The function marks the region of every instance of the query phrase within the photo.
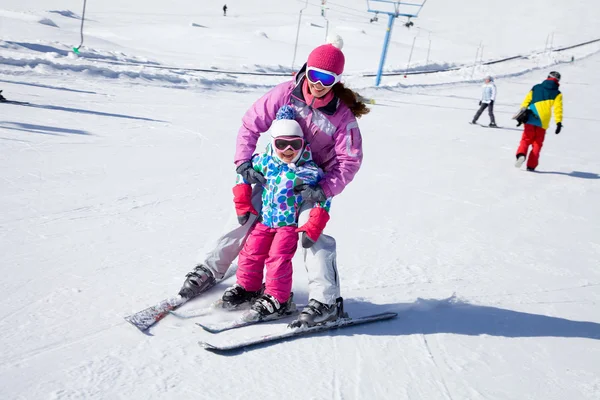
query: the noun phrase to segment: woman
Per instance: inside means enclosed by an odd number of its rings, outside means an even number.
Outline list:
[[[480,107],[474,116],[471,123],[476,124],[478,119],[486,108],[488,108],[489,115],[490,121],[489,127],[497,127],[495,121],[495,117],[493,111],[497,91],[496,87],[494,83],[494,79],[490,76],[486,76],[482,88],[482,93],[481,98],[479,102]]]
[[[352,180],[360,168],[362,160],[362,139],[356,119],[370,112],[365,104],[358,100],[357,94],[343,85],[340,81],[344,68],[345,58],[342,52],[343,41],[338,35],[334,40],[313,50],[293,81],[282,83],[271,90],[256,102],[245,114],[237,137],[235,158],[236,170],[249,184],[256,184],[253,193],[253,204],[256,210],[260,210],[260,195],[265,179],[260,172],[253,169],[251,161],[260,133],[268,130],[275,119],[277,111],[284,105],[289,105],[296,111],[297,121],[303,130],[305,139],[312,149],[314,162],[326,173],[317,185],[299,185],[293,190],[302,195],[304,202],[300,212],[298,224],[302,226],[307,222],[314,204],[340,194]],[[334,238],[322,233],[316,242],[303,252],[309,280],[309,302],[294,324],[311,326],[336,319],[343,312],[336,263],[336,243]],[[257,220],[257,215],[252,215],[244,225],[233,229],[221,237],[202,263],[189,273],[179,294],[186,298],[192,298],[214,285],[217,279],[221,279],[239,253],[251,228]],[[309,238],[303,235],[303,246]]]

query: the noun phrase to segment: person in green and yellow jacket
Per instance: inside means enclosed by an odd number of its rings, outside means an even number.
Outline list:
[[[524,121],[524,129],[520,143],[516,153],[517,160],[514,167],[520,168],[527,157],[527,171],[534,171],[538,165],[541,149],[543,145],[546,131],[549,126],[553,108],[556,127],[555,133],[559,134],[562,128],[563,110],[562,94],[559,90],[560,73],[553,71],[549,73],[546,80],[541,83],[534,86],[528,93],[521,106],[522,109],[527,109],[526,118]],[[530,145],[532,147],[528,157],[526,156]]]

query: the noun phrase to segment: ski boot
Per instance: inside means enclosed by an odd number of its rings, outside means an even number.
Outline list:
[[[343,310],[343,298],[339,297],[334,304],[324,304],[314,299],[311,299],[306,307],[302,311],[298,319],[289,324],[289,328],[310,327],[320,325],[342,318],[346,318],[347,314]]]
[[[281,303],[274,297],[268,294],[263,294],[256,299],[251,307],[252,311],[257,314],[257,319],[260,320],[275,318],[291,311],[295,310],[295,305],[293,302],[293,293],[291,293],[289,299],[285,303]]]
[[[523,163],[524,162],[526,157],[525,156],[524,154],[520,154],[516,156],[518,157],[517,158],[515,163],[515,167],[520,168]]]
[[[227,309],[233,309],[238,308],[244,304],[253,302],[254,300],[262,294],[263,289],[256,291],[248,291],[240,285],[236,283],[225,291],[222,297],[220,304],[221,307]]]
[[[489,127],[492,128],[497,128],[497,126],[495,122],[490,122]]]
[[[201,264],[195,267],[194,271],[190,272],[186,275],[186,279],[182,287],[179,292],[179,295],[189,300],[197,296],[210,288],[216,284],[216,281],[212,272],[208,268]]]

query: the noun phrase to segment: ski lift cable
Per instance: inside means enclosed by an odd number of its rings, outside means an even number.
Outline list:
[[[364,18],[366,14],[368,17],[368,13],[357,9],[349,8],[351,7],[340,6],[335,3],[333,3],[327,2],[328,7],[330,4],[336,7],[344,8],[359,12],[360,14],[356,14],[345,11],[338,10],[334,10],[335,12],[339,14],[343,14],[358,18]],[[318,4],[310,2],[308,4],[312,6],[321,7],[321,4]],[[329,8],[333,10],[333,7]]]

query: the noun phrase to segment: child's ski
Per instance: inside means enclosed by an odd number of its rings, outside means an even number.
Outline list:
[[[257,313],[251,310],[247,311],[238,319],[218,324],[209,324],[195,323],[209,333],[219,333],[225,331],[259,323],[277,320],[298,314],[299,312],[298,308],[293,302],[289,309],[284,313],[280,315],[273,315],[269,317],[261,319],[258,318]]]
[[[219,299],[207,307],[199,308],[188,310],[180,311],[182,310],[177,311],[173,310],[174,311],[169,312],[176,317],[182,319],[187,319],[194,318],[207,315],[216,312],[227,312],[245,310],[249,309],[251,305],[250,303],[244,303],[239,305],[235,307],[225,307],[222,299]]]
[[[261,344],[299,337],[333,329],[350,327],[356,325],[369,323],[393,318],[397,316],[397,313],[391,312],[384,313],[354,318],[341,318],[332,322],[307,328],[286,328],[280,332],[265,335],[257,337],[223,345],[217,345],[206,342],[199,341],[200,346],[207,350],[217,353],[226,353],[242,349]]]

